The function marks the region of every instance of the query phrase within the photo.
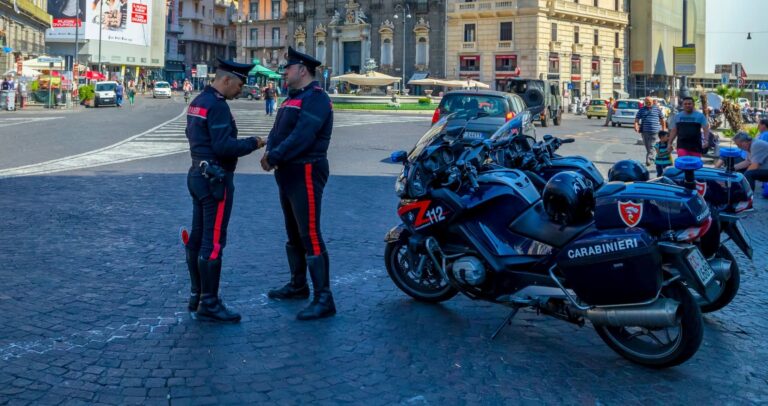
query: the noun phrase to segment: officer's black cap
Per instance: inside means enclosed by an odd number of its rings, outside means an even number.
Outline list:
[[[218,69],[228,72],[233,74],[239,78],[246,83],[249,72],[254,68],[255,64],[244,64],[231,61],[224,60],[220,58],[217,58],[219,63]]]
[[[314,58],[306,54],[297,51],[289,46],[288,51],[286,58],[287,62],[284,66],[286,68],[291,65],[297,64],[301,64],[313,70],[322,64],[321,62]]]

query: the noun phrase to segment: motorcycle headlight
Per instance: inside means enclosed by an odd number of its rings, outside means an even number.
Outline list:
[[[395,186],[395,192],[397,196],[401,198],[405,196],[407,181],[405,176],[401,174],[396,181]]]

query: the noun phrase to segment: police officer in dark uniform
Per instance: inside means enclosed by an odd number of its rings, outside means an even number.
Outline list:
[[[274,126],[269,135],[266,152],[261,162],[263,168],[268,171],[274,168],[288,239],[286,250],[291,275],[290,282],[281,288],[269,291],[268,297],[278,299],[305,299],[310,296],[306,273],[308,268],[314,290],[312,303],[296,315],[299,320],[309,320],[333,316],[336,311],[329,285],[329,258],[321,233],[319,224],[323,191],[329,176],[329,167],[327,155],[333,124],[333,114],[330,98],[314,78],[316,69],[321,63],[310,56],[300,53],[289,47],[283,75],[286,84],[289,88],[288,97],[279,108]]]
[[[199,320],[223,322],[239,322],[241,316],[225,307],[218,295],[222,263],[222,253],[226,244],[227,228],[231,213],[234,191],[233,177],[238,158],[248,154],[265,145],[265,141],[256,137],[237,139],[238,130],[226,100],[230,100],[239,94],[253,65],[220,60],[213,84],[206,87],[188,106],[186,135],[189,142],[192,161],[186,182],[193,201],[193,217],[192,230],[186,243],[187,262],[191,281],[191,294],[188,307],[190,311],[195,311]]]

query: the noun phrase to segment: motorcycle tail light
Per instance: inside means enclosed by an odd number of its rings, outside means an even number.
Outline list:
[[[708,216],[704,222],[701,226],[692,227],[675,233],[675,241],[684,241],[689,242],[701,237],[708,231],[711,225],[712,221],[711,216]]]
[[[753,198],[751,195],[748,200],[737,203],[734,208],[735,212],[738,213],[748,210],[753,208]]]
[[[434,124],[440,119],[440,109],[438,108],[434,111],[431,123]]]

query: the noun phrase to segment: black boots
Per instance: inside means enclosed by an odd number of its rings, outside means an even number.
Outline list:
[[[291,276],[290,282],[281,288],[268,291],[268,297],[272,299],[307,299],[309,296],[309,289],[306,276],[307,268],[307,264],[304,251],[290,244],[286,244],[286,250]]]
[[[306,260],[313,285],[314,293],[314,297],[311,303],[303,310],[297,314],[297,320],[313,320],[332,316],[336,314],[336,309],[330,289],[329,284],[329,260],[327,252],[323,252],[320,256],[307,256]]]
[[[199,258],[198,263],[201,279],[201,296],[199,306],[197,310],[197,317],[199,320],[219,322],[236,323],[240,321],[241,317],[239,314],[229,310],[225,306],[218,297],[219,284],[221,273],[221,259],[211,260],[206,260]]]
[[[201,286],[200,274],[198,267],[198,251],[193,251],[186,247],[186,257],[187,265],[190,277],[190,295],[188,305],[188,310],[193,313],[197,310],[200,298]]]

